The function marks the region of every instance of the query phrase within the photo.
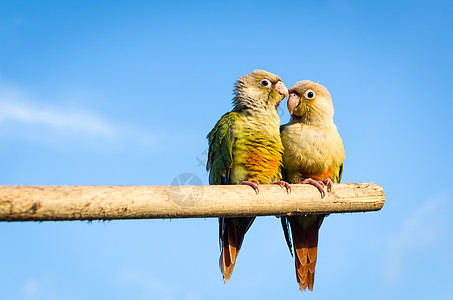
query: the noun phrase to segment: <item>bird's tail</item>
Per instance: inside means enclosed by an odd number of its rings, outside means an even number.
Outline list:
[[[237,257],[243,241],[245,235],[248,229],[249,229],[255,218],[256,217],[250,217],[246,218],[219,218],[219,235],[220,241],[221,253],[219,261],[220,268],[222,272],[225,284],[229,280],[233,271]]]
[[[299,216],[287,217],[291,227],[291,231],[294,247],[296,277],[300,290],[303,291],[307,288],[311,291],[313,291],[315,267],[317,259],[318,232],[325,215],[309,215],[305,216]]]

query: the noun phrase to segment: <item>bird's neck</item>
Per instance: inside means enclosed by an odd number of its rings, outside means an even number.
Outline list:
[[[240,110],[240,113],[244,115],[245,116],[253,117],[258,119],[269,120],[275,120],[279,122],[279,118],[276,107],[262,107],[257,109],[255,108],[244,108]]]
[[[238,112],[244,115],[251,116],[259,118],[272,118],[279,119],[277,112],[277,105],[269,105],[260,101],[255,101],[251,100],[249,101],[241,101],[239,102],[233,101],[234,104],[233,111]]]
[[[233,107],[234,105],[233,111],[241,112],[242,111],[250,111],[251,113],[256,112],[262,112],[266,111],[266,105],[265,101],[260,101],[259,99],[255,99],[246,95],[236,95],[233,99]]]
[[[296,115],[291,116],[289,123],[292,124],[301,124],[322,128],[328,128],[335,127],[335,125],[333,121],[333,118],[327,117],[314,116],[313,114],[305,114],[301,116],[294,116]]]

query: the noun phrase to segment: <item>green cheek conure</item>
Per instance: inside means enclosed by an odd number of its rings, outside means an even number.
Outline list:
[[[281,127],[281,136],[284,147],[283,162],[284,166],[283,179],[291,183],[302,183],[314,185],[320,191],[322,199],[325,195],[324,186],[330,191],[333,183],[339,183],[342,175],[343,162],[345,154],[342,140],[333,121],[334,110],[330,94],[326,88],[315,82],[305,80],[297,83],[289,89],[288,107],[291,117],[289,123]],[[315,268],[317,256],[318,232],[325,215],[323,214],[309,214],[297,216],[283,217],[281,219],[287,243],[291,252],[291,240],[289,232],[290,226],[293,243],[295,259],[296,277],[300,290],[303,291],[307,288],[313,290]]]
[[[259,194],[259,183],[265,184],[274,183],[290,188],[288,183],[281,181],[281,172],[283,147],[279,131],[280,121],[277,112],[278,105],[288,94],[288,90],[277,75],[261,70],[256,70],[239,78],[235,85],[232,111],[223,115],[208,135],[209,149],[207,167],[209,174],[209,183],[214,185],[245,184],[252,187]],[[221,249],[220,266],[225,283],[230,279],[235,263],[245,235],[256,217],[219,218],[219,236]]]

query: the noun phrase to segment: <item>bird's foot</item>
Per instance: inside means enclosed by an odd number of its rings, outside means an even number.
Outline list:
[[[243,181],[239,184],[243,185],[247,185],[252,187],[255,191],[258,196],[259,192],[259,186],[258,188],[259,183],[258,180],[254,179],[250,181]]]
[[[290,194],[292,192],[291,187],[291,186],[288,182],[280,180],[281,181],[276,181],[272,182],[272,184],[276,184],[280,186],[285,188],[288,194],[288,190]]]
[[[325,197],[325,193],[324,189],[325,185],[323,181],[317,181],[311,178],[305,178],[307,179],[301,178],[298,183],[301,184],[309,184],[314,186],[318,189],[321,194],[321,198],[323,198]]]
[[[333,183],[331,179],[329,177],[327,180],[326,178],[323,182],[327,188],[327,191],[330,192],[331,192],[333,185]]]

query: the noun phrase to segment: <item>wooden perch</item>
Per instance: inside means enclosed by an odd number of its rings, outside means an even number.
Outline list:
[[[292,193],[288,194],[285,189],[275,185],[260,185],[260,192],[258,196],[251,187],[242,185],[216,186],[0,186],[0,221],[55,221],[88,220],[139,219],[174,218],[198,218],[243,216],[286,215],[310,213],[336,213],[374,211],[382,208],[385,201],[384,191],[379,185],[366,183],[360,184],[347,183],[334,185],[332,191],[322,200],[319,191],[314,186],[293,184]]]

